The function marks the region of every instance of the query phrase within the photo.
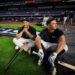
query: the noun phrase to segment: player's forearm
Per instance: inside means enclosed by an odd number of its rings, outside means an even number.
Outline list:
[[[56,51],[57,54],[59,54],[64,48],[66,44],[64,43],[59,43],[55,51]]]
[[[20,39],[22,37],[23,31],[22,31],[16,35],[16,39]]]
[[[36,44],[38,48],[38,49],[42,49],[41,43],[41,39],[38,35],[35,40]]]

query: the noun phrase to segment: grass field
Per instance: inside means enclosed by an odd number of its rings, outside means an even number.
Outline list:
[[[13,38],[11,37],[4,36],[0,36],[0,75],[48,75],[44,70],[42,67],[43,66],[38,66],[37,63],[38,57],[37,57],[34,55],[29,55],[23,51],[24,52],[21,52],[13,63],[10,67],[7,72],[4,72],[4,69],[6,65],[11,58],[15,51],[14,47],[15,49],[15,46],[12,41]],[[20,27],[20,25],[15,25],[17,24],[13,25],[5,25],[7,24],[3,25],[1,23],[0,27]],[[38,31],[42,29],[42,28],[38,26],[34,26],[34,29],[35,27]]]
[[[14,28],[18,28],[22,26],[21,24],[0,24],[0,27],[7,27]],[[37,31],[41,31],[43,28],[40,26],[36,25],[32,25]]]

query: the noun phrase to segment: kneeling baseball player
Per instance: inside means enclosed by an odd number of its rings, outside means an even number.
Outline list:
[[[41,63],[45,65],[48,69],[51,75],[52,69],[51,65],[52,66],[56,65],[54,64],[56,60],[58,57],[59,56],[61,55],[68,50],[68,48],[66,44],[66,41],[65,36],[62,30],[59,29],[57,24],[57,20],[54,18],[50,18],[48,19],[46,25],[47,23],[47,28],[46,28],[42,31],[40,33],[36,38],[36,40],[35,38],[36,44],[39,50],[38,52],[41,56],[42,60],[40,60],[38,61],[38,65],[41,65]]]

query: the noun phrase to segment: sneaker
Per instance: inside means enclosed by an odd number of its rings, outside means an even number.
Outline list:
[[[15,48],[15,49],[17,53],[20,49],[17,45]]]
[[[15,50],[18,50],[20,48],[17,46],[16,45]]]

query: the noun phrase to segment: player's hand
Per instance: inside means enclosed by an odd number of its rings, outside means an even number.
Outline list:
[[[44,55],[43,49],[39,49],[39,52],[38,52],[40,55],[40,57],[43,61]]]
[[[51,65],[54,66],[54,62],[57,56],[57,53],[55,52],[51,54],[48,59],[49,62],[53,64]]]
[[[28,28],[24,27],[23,32],[28,32]]]

